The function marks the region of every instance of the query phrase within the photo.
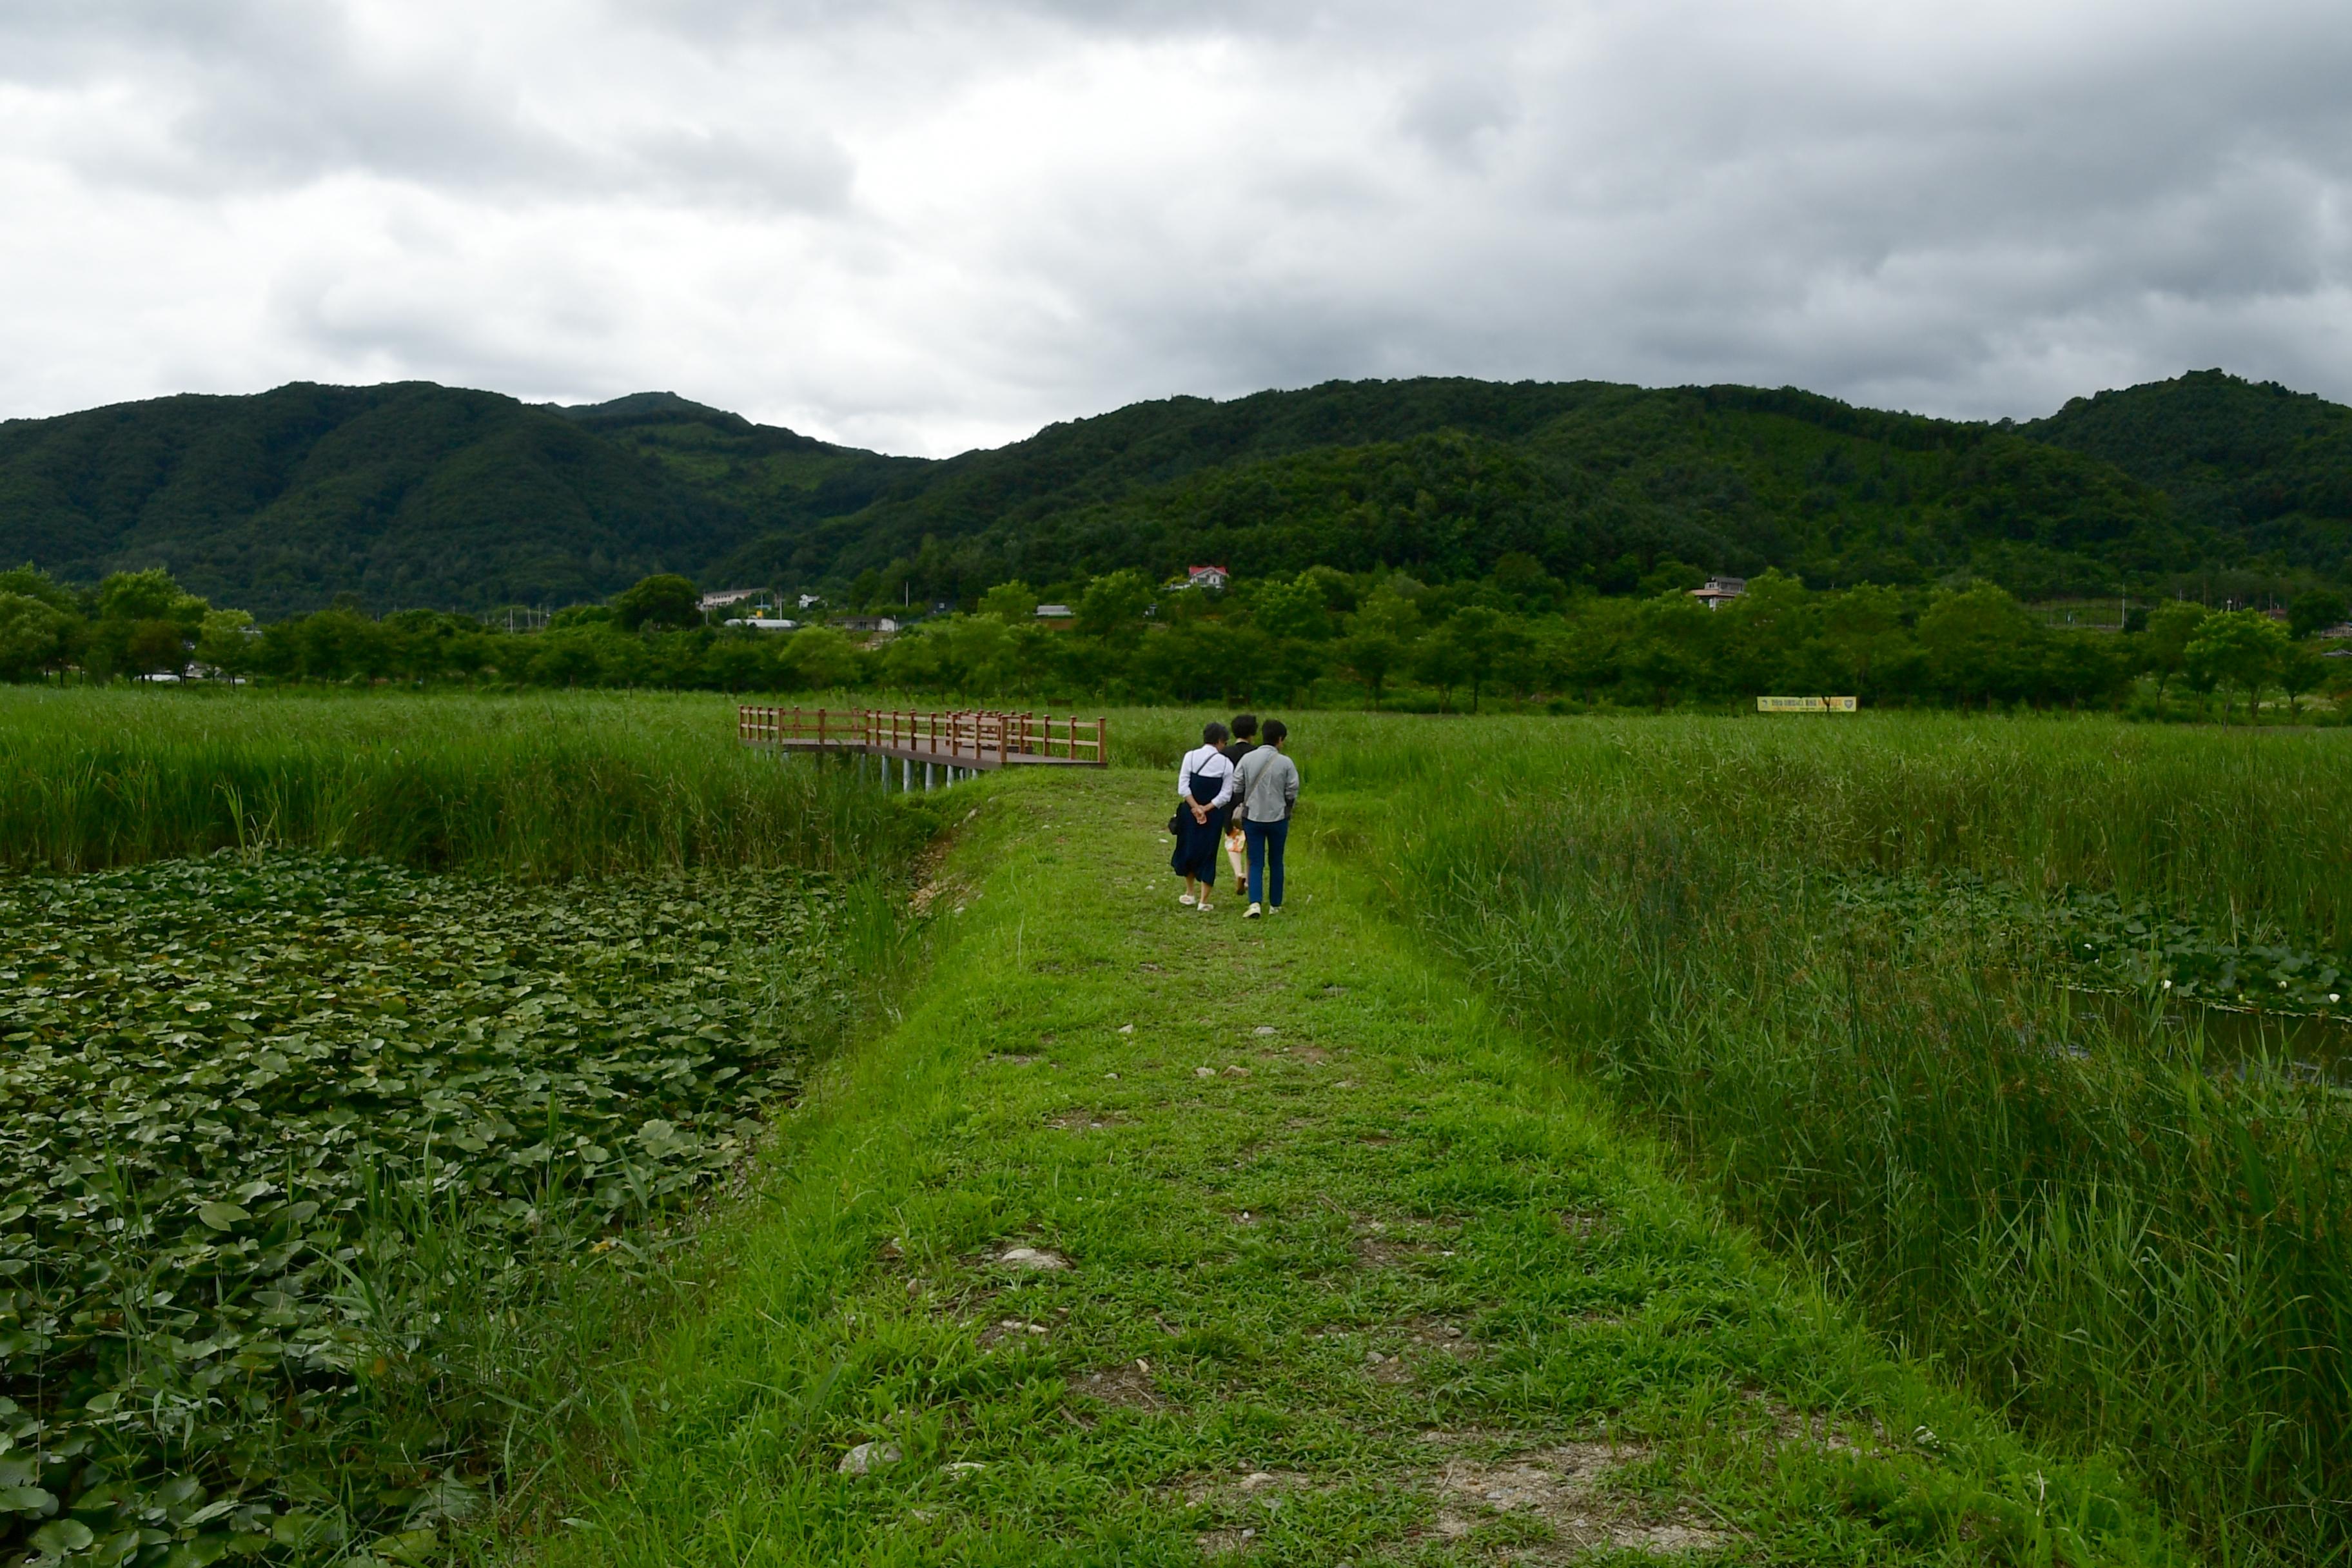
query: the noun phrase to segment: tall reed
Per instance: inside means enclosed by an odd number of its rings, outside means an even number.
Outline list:
[[[1381,787],[1373,848],[1405,907],[1540,1027],[1673,1136],[1735,1211],[1824,1270],[1886,1329],[1951,1365],[2047,1436],[2125,1452],[2225,1560],[2352,1561],[2352,1108],[2341,1093],[2263,1064],[2210,1059],[2196,1034],[2077,1004],[2063,973],[2019,968],[2014,948],[1948,928],[1906,930],[1831,896],[1838,873],[1862,868],[1992,874],[2038,887],[2089,883],[2333,946],[2351,931],[2340,872],[2352,811],[2352,778],[2336,747],[2295,738],[2135,731],[2110,725],[1906,720],[1790,730],[1725,721],[1461,725],[1439,746],[1370,733],[1336,737],[1321,777]]]
[[[289,846],[535,878],[705,866],[813,868],[853,873],[901,859],[928,834],[921,814],[857,786],[842,769],[806,759],[781,763],[734,743],[732,707],[719,700],[619,694],[516,697],[103,691],[0,691],[0,865],[77,871],[235,847]]]

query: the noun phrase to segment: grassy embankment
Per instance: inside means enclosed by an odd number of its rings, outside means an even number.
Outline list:
[[[2271,737],[2130,730],[2113,724],[1894,718],[1829,723],[1468,724],[1399,738],[1342,726],[1324,751],[1323,782],[1378,791],[1394,802],[1363,846],[1402,910],[1538,1033],[1671,1137],[1730,1211],[1821,1271],[1867,1320],[1950,1368],[2050,1445],[2118,1452],[2220,1561],[2343,1562],[2352,1550],[2352,1100],[2288,1059],[2228,1051],[2164,1000],[2168,976],[2200,974],[2205,994],[2327,1004],[2352,933],[2352,757],[2338,736]],[[2071,924],[2016,932],[1985,918],[2070,888],[2116,895],[2096,956]],[[2084,994],[2137,977],[2146,986],[2105,1004]]]
[[[782,1129],[761,1192],[705,1235],[703,1309],[597,1371],[580,1405],[569,1470],[514,1527],[547,1562],[610,1563],[1198,1563],[1205,1552],[1279,1563],[1551,1562],[1565,1552],[1714,1552],[1748,1562],[2093,1562],[2176,1561],[2147,1513],[2102,1467],[2038,1458],[1992,1417],[1885,1352],[1810,1287],[1710,1218],[1596,1098],[1412,950],[1375,885],[1329,851],[1374,830],[1377,802],[1322,791],[1303,824],[1289,913],[1264,923],[1179,909],[1158,829],[1167,792],[1156,773],[996,777],[950,795],[973,813],[936,886],[937,965],[883,1037],[839,1059]],[[1024,1247],[1067,1267],[1023,1268]]]
[[[68,1562],[200,1563],[226,1552],[310,1562],[364,1549],[413,1558],[517,1477],[584,1346],[605,1344],[666,1288],[687,1216],[850,1023],[862,976],[887,963],[899,935],[898,874],[934,825],[919,806],[739,753],[719,704],[615,700],[199,697],[173,692],[16,693],[0,702],[0,847],[23,871],[0,874],[0,1555],[35,1549]]]

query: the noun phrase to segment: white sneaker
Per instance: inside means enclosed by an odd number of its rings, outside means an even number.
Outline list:
[[[1213,907],[1206,899],[1202,899],[1197,905],[1197,909],[1202,912],[1209,912]]]
[[[1196,901],[1194,895],[1188,892],[1180,896],[1180,904],[1185,906],[1193,906]]]
[[[1262,910],[1259,903],[1252,902],[1247,908],[1244,912],[1244,918],[1253,920],[1261,918]]]

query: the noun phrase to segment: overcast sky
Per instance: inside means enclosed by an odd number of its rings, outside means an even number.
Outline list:
[[[184,391],[250,392],[288,381],[423,378],[567,402],[663,388],[835,440],[938,455],[1150,397],[1424,374],[1801,385],[1869,405],[1969,416],[2036,416],[2076,394],[2215,365],[2352,401],[2352,4],[1697,0],[0,0],[0,418]]]

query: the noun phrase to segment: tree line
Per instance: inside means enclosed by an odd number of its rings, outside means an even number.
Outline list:
[[[1922,591],[1872,585],[1821,592],[1770,572],[1712,611],[1678,585],[1634,597],[1597,596],[1549,577],[1530,556],[1506,556],[1485,579],[1435,585],[1388,570],[1354,574],[1322,566],[1215,593],[1163,587],[1133,569],[1098,574],[1076,588],[1068,624],[1040,621],[1037,591],[1020,580],[997,584],[961,609],[916,621],[890,636],[865,637],[821,621],[785,634],[710,624],[685,577],[650,576],[606,603],[559,610],[542,628],[513,632],[470,616],[418,609],[373,617],[350,603],[266,625],[185,593],[162,570],[114,574],[90,589],[59,584],[29,567],[0,574],[0,679],[198,677],[283,684],[446,684],[706,689],[746,693],[880,688],[965,701],[1281,701],[1463,710],[1505,702],[1572,708],[1726,705],[1765,694],[1853,694],[1870,706],[2117,708],[2255,715],[2273,694],[2298,711],[2305,696],[2352,685],[2352,668],[2324,658],[2321,634],[2344,618],[2344,600],[2323,591],[2299,597],[2287,620],[2174,601],[2133,613],[2124,632],[2053,627],[1997,584],[1977,582]]]

